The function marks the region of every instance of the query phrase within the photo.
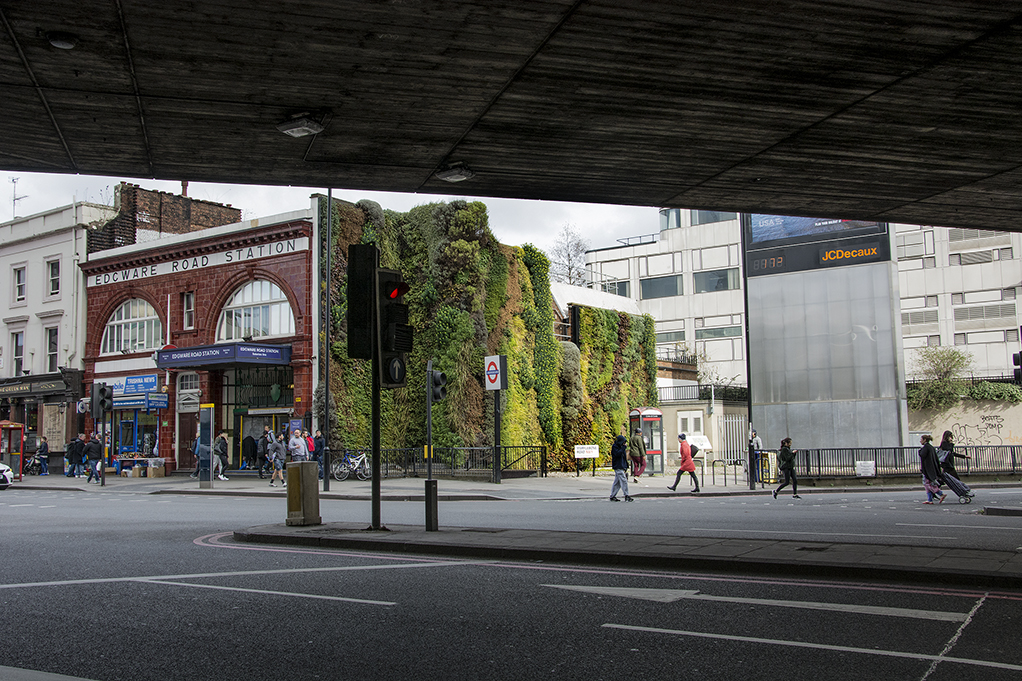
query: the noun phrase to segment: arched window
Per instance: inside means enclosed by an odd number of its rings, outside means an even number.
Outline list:
[[[162,324],[155,309],[147,301],[140,299],[130,299],[119,306],[111,316],[105,328],[100,349],[100,354],[129,353],[157,349],[163,346],[163,335]]]
[[[288,299],[280,288],[272,282],[264,280],[256,280],[243,285],[227,302],[220,316],[217,327],[216,341],[226,341],[278,336],[289,336],[295,334],[295,321]]]

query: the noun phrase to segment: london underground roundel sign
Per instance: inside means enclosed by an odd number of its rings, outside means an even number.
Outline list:
[[[484,358],[484,383],[486,390],[503,390],[507,389],[507,369],[506,356],[488,356]]]

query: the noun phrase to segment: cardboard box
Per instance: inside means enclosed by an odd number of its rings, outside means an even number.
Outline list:
[[[131,468],[131,477],[142,477],[143,467],[136,465]]]
[[[165,477],[165,466],[148,466],[148,477],[153,478],[161,477]]]

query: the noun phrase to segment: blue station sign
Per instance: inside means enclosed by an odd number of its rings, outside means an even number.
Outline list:
[[[287,345],[269,345],[254,343],[240,342],[164,350],[157,351],[157,365],[160,369],[171,368],[188,368],[209,366],[241,364],[288,365],[291,359],[291,347]]]

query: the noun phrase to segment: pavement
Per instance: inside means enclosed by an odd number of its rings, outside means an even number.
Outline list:
[[[237,541],[330,548],[455,556],[487,559],[613,565],[649,568],[772,574],[790,577],[822,577],[894,580],[1022,589],[1022,546],[1016,552],[864,543],[819,542],[778,539],[725,539],[655,534],[628,534],[495,528],[442,527],[432,533],[419,526],[391,525],[374,530],[361,524],[328,522],[312,526],[276,524],[239,529],[233,533]],[[143,494],[192,494],[286,498],[286,489],[268,487],[268,482],[244,471],[229,471],[230,481],[214,481],[213,489],[200,489],[198,482],[183,474],[159,478],[108,477],[105,487],[57,474],[27,477],[12,488]],[[438,480],[438,502],[502,500],[553,500],[606,498],[611,484],[610,476],[554,474],[546,478],[511,478],[498,485],[476,480]],[[381,501],[424,501],[424,478],[386,478],[381,481]],[[816,494],[920,490],[916,484],[866,485],[852,482],[823,487],[799,486],[803,496]],[[657,475],[629,485],[635,499],[691,496],[692,492],[672,492],[665,487],[674,479]],[[330,482],[330,491],[321,491],[320,499],[371,500],[371,481]],[[744,480],[704,484],[698,496],[770,495],[770,488],[750,490]],[[1022,507],[1000,506],[985,506],[987,514],[1022,516]],[[1022,486],[1019,482],[970,482],[974,489]],[[685,479],[680,489],[689,489]]]

